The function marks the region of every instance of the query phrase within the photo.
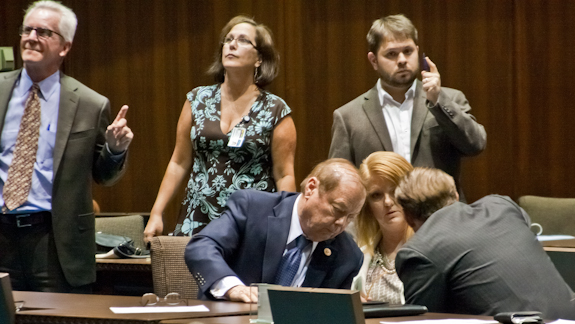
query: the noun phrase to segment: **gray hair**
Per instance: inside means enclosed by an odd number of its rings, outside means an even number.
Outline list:
[[[34,11],[38,9],[46,9],[51,10],[60,14],[59,27],[59,32],[64,38],[64,40],[71,43],[73,40],[76,31],[77,23],[77,18],[73,11],[69,8],[65,6],[58,1],[48,0],[41,0],[33,3],[26,9],[24,17],[24,21]]]

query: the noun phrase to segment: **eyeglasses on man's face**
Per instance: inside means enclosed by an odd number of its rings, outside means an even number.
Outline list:
[[[248,46],[252,46],[256,49],[258,48],[249,40],[244,37],[241,37],[235,38],[231,36],[227,36],[222,43],[225,45],[229,45],[235,40],[239,46],[247,47]]]
[[[29,37],[29,36],[34,29],[36,32],[37,38],[42,38],[44,39],[49,38],[54,34],[55,34],[65,39],[61,34],[55,31],[46,28],[38,27],[33,27],[24,25],[20,27],[19,34],[20,36],[24,36]]]

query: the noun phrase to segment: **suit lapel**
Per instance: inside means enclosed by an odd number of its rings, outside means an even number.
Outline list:
[[[53,168],[54,172],[54,178],[55,178],[64,152],[77,110],[79,101],[79,96],[77,92],[78,88],[72,83],[72,79],[62,73],[61,72],[60,84],[61,82],[60,104],[58,114],[58,127],[56,135],[56,139],[53,158],[54,160]]]
[[[0,135],[3,128],[4,122],[8,107],[9,102],[17,80],[22,70],[23,69],[19,69],[19,70],[8,73],[3,74],[3,76],[0,81]]]
[[[415,148],[424,124],[426,117],[429,112],[426,106],[426,95],[422,88],[422,84],[418,79],[416,82],[416,88],[414,98],[412,117],[411,128],[411,137],[410,141],[411,163],[415,160],[416,153]]]
[[[283,199],[273,210],[274,215],[268,217],[268,224],[266,244],[264,254],[264,259],[262,273],[262,282],[272,283],[275,282],[276,273],[284,251],[289,233],[294,203],[299,195],[296,194]]]
[[[393,147],[391,141],[389,133],[379,100],[376,86],[366,93],[364,99],[363,108],[379,139],[384,149],[382,150],[393,151]]]
[[[328,271],[333,270],[333,263],[337,258],[338,250],[331,245],[332,240],[321,242],[320,241],[314,251],[302,286],[305,287],[319,288],[323,283]]]

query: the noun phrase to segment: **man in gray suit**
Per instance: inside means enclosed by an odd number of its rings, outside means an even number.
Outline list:
[[[486,132],[470,113],[471,108],[464,94],[458,90],[442,87],[440,75],[436,66],[428,57],[425,62],[429,67],[429,71],[421,71],[423,83],[416,78],[420,70],[420,56],[416,29],[408,18],[401,15],[394,15],[375,20],[367,36],[369,47],[368,59],[380,78],[373,88],[335,111],[333,115],[332,138],[329,156],[348,159],[358,167],[367,156],[376,151],[393,151],[401,155],[415,166],[432,167],[439,168],[455,178],[462,200],[464,200],[459,183],[461,157],[479,154],[484,149],[486,142]]]
[[[575,319],[575,296],[556,269],[534,234],[530,230],[530,220],[527,214],[507,196],[489,195],[469,205],[457,201],[458,196],[453,178],[438,169],[415,168],[400,182],[395,192],[396,199],[403,208],[405,219],[416,233],[398,252],[396,258],[396,270],[404,286],[406,303],[424,305],[432,312],[484,315],[492,316],[501,312],[540,311],[545,319]]]
[[[61,73],[59,69],[71,46],[77,23],[76,15],[68,8],[54,1],[38,1],[31,5],[26,12],[20,32],[20,47],[24,68],[16,71],[0,74],[0,203],[2,207],[0,221],[0,272],[9,272],[14,289],[61,292],[89,292],[91,283],[95,281],[95,248],[94,217],[91,191],[92,179],[105,185],[113,184],[123,174],[127,149],[134,135],[127,126],[125,117],[128,107],[124,105],[114,121],[109,125],[110,104],[108,100],[74,79]],[[9,181],[20,181],[23,176],[11,177],[22,164],[21,154],[31,150],[27,185],[29,189],[18,195]],[[33,141],[23,134],[25,129],[30,129],[31,120],[36,126]],[[22,150],[19,142],[34,144]],[[13,196],[19,196],[18,203],[14,203]],[[29,115],[29,111],[35,111],[37,115]]]

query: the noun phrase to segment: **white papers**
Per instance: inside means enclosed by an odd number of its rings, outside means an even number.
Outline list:
[[[537,238],[540,241],[545,241],[564,240],[575,239],[575,237],[574,236],[566,235],[538,235]]]
[[[499,323],[498,321],[492,320],[465,319],[434,319],[432,320],[424,320],[406,321],[402,321],[401,324],[434,324],[488,324]],[[396,324],[396,322],[387,322],[383,321],[379,323],[386,324]]]
[[[206,306],[202,305],[196,306],[157,306],[135,307],[110,307],[111,311],[116,314],[125,314],[148,313],[170,313],[193,312],[208,312],[209,310]]]

